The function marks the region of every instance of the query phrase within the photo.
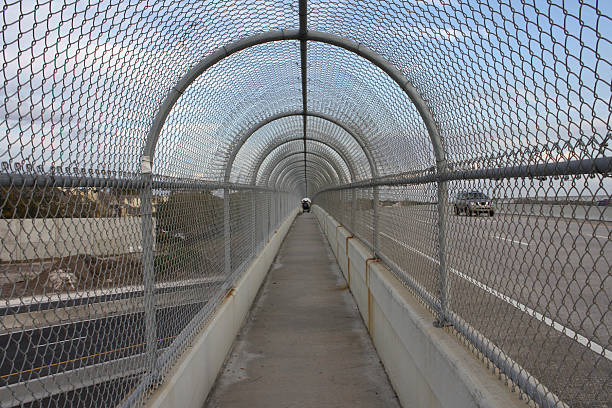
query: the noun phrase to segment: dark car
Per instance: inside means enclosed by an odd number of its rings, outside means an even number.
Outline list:
[[[597,206],[607,206],[611,205],[612,199],[608,198],[600,200],[599,199],[596,203]]]
[[[494,208],[491,199],[487,197],[487,195],[478,191],[472,191],[468,192],[461,192],[458,194],[454,203],[454,210],[456,215],[463,213],[469,216],[471,216],[475,214],[486,213],[490,216],[494,216]]]

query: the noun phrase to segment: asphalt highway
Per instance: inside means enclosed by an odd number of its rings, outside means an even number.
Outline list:
[[[5,299],[2,306],[0,303],[0,317],[10,315],[73,307],[83,305],[90,305],[96,303],[103,303],[144,296],[144,290],[142,285],[107,289],[99,289],[94,291],[72,292],[57,294],[49,294],[38,297]],[[204,289],[213,287],[223,280],[222,278],[210,278],[199,281],[197,280],[189,280],[173,282],[163,282],[156,284],[155,293],[157,295],[179,291],[199,289]]]
[[[100,383],[92,386],[80,388],[63,393],[57,394],[34,401],[19,406],[25,408],[60,407],[82,408],[99,407],[115,407],[125,398],[136,385],[141,375],[131,375],[126,377]]]
[[[18,331],[0,336],[0,348],[2,355],[0,366],[0,386],[33,379],[93,364],[143,353],[146,348],[143,311],[88,320],[84,320],[23,331]],[[158,309],[156,315],[158,327],[157,333],[158,349],[166,348],[191,319],[203,306],[204,301]]]
[[[609,344],[612,334],[607,331],[612,325],[612,312],[608,309],[612,298],[612,239],[612,224],[585,221],[577,222],[556,218],[498,215],[472,217],[451,215],[449,219],[447,241],[450,266],[454,282],[467,276],[503,294],[532,309],[547,315],[567,327],[601,344]],[[419,281],[433,294],[438,288],[437,220],[428,212],[412,215],[400,208],[383,208],[380,213],[380,245],[384,253],[399,264],[421,266],[414,269]],[[461,304],[461,293],[451,288],[451,295],[455,295],[455,304]]]

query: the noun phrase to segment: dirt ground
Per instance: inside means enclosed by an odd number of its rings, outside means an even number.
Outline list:
[[[57,294],[136,285],[142,284],[142,253],[136,252],[103,257],[85,254],[81,254],[49,260],[34,260],[30,262],[0,264],[0,300],[39,295]],[[223,242],[219,240],[211,240],[188,244],[160,245],[154,256],[156,282],[166,282],[217,275],[223,268]]]
[[[141,254],[124,254],[113,257],[100,257],[82,254],[50,260],[25,263],[18,263],[0,264],[0,298],[4,299],[45,294],[90,290],[140,284],[142,281]]]

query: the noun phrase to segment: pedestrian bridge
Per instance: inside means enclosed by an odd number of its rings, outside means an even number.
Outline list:
[[[526,404],[546,407],[607,406],[612,400],[612,203],[611,103],[612,99],[612,7],[605,2],[516,0],[336,1],[197,1],[59,2],[42,0],[6,3],[3,8],[3,93],[0,145],[0,300],[0,406],[505,406]],[[312,212],[300,214],[301,198],[312,198]]]

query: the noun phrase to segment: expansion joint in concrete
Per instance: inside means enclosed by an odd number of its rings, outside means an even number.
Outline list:
[[[351,235],[345,238],[347,239],[345,241],[346,245],[346,252],[345,252],[348,257],[348,252],[349,240],[355,238],[353,237],[355,236]]]
[[[372,338],[374,338],[373,315],[373,297],[370,288],[370,264],[380,262],[380,259],[376,257],[366,259],[365,263],[366,267],[365,269],[366,285],[368,293],[368,330]]]

